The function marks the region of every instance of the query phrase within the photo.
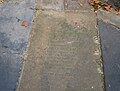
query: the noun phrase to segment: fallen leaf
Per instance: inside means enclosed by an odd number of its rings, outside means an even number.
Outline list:
[[[114,13],[118,15],[120,15],[120,9],[118,10],[117,8],[117,10],[112,8],[112,6],[106,3],[104,3],[100,0],[88,0],[89,5],[93,7],[95,12],[96,12],[100,9],[102,8],[103,9],[107,11],[113,12]]]
[[[79,5],[82,7],[83,7],[83,5],[80,1]]]
[[[108,11],[112,10],[111,9],[111,6],[110,5],[106,5],[104,8]]]
[[[27,21],[23,21],[21,25],[22,26],[28,27],[29,26],[29,22]]]

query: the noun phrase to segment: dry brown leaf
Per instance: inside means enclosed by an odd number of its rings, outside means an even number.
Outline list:
[[[111,9],[111,6],[110,5],[106,5],[104,8],[108,11],[112,10]]]
[[[28,27],[29,26],[29,22],[27,21],[23,21],[21,25],[22,26]]]
[[[82,7],[83,7],[83,5],[80,1],[79,5]]]

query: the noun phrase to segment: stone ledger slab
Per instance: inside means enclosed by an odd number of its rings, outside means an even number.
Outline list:
[[[94,40],[97,36],[97,31],[95,27],[96,22],[95,15],[92,13],[71,13],[63,13],[51,11],[46,11],[40,12],[40,10],[37,14],[36,21],[33,26],[33,30],[32,30],[34,34],[31,40],[30,46],[28,52],[28,56],[26,60],[23,72],[19,86],[17,90],[18,91],[103,91],[103,83],[101,79],[100,68],[100,66],[96,63],[99,62],[100,57],[99,52],[97,53],[99,46],[96,44]],[[91,17],[88,16],[91,15]]]

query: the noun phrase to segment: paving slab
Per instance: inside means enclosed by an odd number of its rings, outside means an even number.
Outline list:
[[[60,11],[64,10],[64,0],[39,0],[40,6],[41,4],[42,9],[47,10],[55,10]]]
[[[33,13],[34,15],[34,10],[30,9],[35,7],[35,1],[33,0],[2,0],[5,1],[1,4],[0,5],[0,91],[14,91],[16,88],[17,84],[20,74],[20,68],[22,67],[23,57],[24,53],[28,43],[29,34],[32,23]],[[23,21],[28,21],[30,25],[27,27],[21,26],[21,25]]]
[[[95,14],[92,12],[87,13],[73,12],[65,12],[45,11],[38,11],[37,14],[32,30],[31,34],[30,45],[28,49],[28,56],[26,59],[20,81],[17,91],[103,91],[103,83],[101,75],[102,75],[102,71],[100,66],[98,62],[100,63],[100,58],[99,45],[97,41],[97,35],[96,22]]]
[[[18,55],[19,54],[5,53],[0,53],[0,90],[3,91],[15,91],[17,84],[19,76],[20,69],[22,66],[22,60],[23,60],[22,56]]]
[[[91,10],[91,8],[89,4],[88,0],[65,0],[65,10],[77,10],[86,11]]]
[[[114,14],[114,13],[103,10],[99,10],[97,14],[98,19],[102,19],[104,22],[112,23],[111,24],[115,25],[115,26],[120,28],[120,15]]]
[[[117,27],[109,23],[107,23],[101,20],[99,20],[98,25],[100,33],[101,43],[102,49],[102,53],[104,65],[105,82],[106,86],[105,84],[106,91],[120,91],[120,50],[119,52],[120,46],[120,40],[119,42],[120,36],[120,29]]]
[[[40,4],[43,10],[54,10],[58,11],[71,10],[77,10],[86,11],[90,11],[91,9],[90,4],[89,6],[88,0],[38,0],[38,1]]]

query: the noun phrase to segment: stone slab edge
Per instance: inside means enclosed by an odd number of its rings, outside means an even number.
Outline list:
[[[119,28],[120,28],[120,15],[117,15],[111,12],[110,12],[103,10],[99,10],[97,14],[98,16],[99,21],[101,19],[105,22],[106,22],[110,23]]]

